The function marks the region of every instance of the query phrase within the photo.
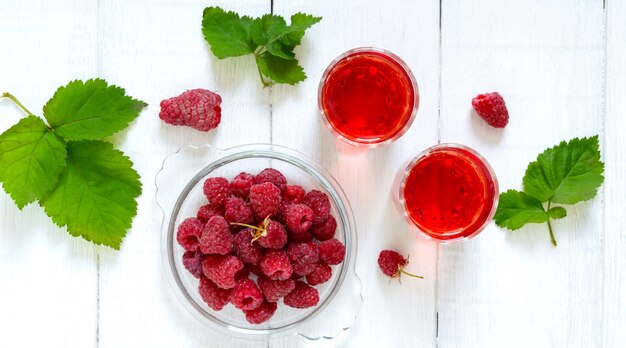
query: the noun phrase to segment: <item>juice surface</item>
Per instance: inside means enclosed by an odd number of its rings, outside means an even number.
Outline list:
[[[411,117],[415,101],[413,84],[406,72],[398,63],[384,54],[376,52],[360,52],[346,57],[339,61],[330,72],[323,86],[321,97],[323,110],[328,121],[335,130],[344,137],[353,141],[379,142],[391,138],[402,130]]]
[[[471,235],[479,229],[489,217],[494,202],[495,190],[493,181],[489,175],[487,169],[480,159],[466,151],[458,149],[442,149],[433,152],[418,160],[410,171],[405,183],[404,192],[407,211],[411,219],[421,230],[435,238],[443,240],[457,238]]]

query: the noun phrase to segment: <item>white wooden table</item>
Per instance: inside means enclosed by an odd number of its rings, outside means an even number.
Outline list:
[[[357,271],[363,280],[363,306],[355,325],[336,339],[310,342],[295,338],[261,342],[261,346],[439,347],[623,347],[626,343],[626,245],[624,116],[626,112],[626,1],[614,0],[474,0],[385,0],[314,1],[310,0],[164,1],[118,0],[0,0],[0,89],[16,94],[31,110],[39,110],[57,87],[77,78],[102,77],[151,104],[129,128],[111,139],[132,158],[144,185],[137,216],[120,252],[96,247],[57,228],[36,204],[19,211],[5,192],[0,193],[0,347],[190,347],[253,346],[257,343],[236,340],[206,329],[176,303],[163,276],[160,248],[160,214],[155,202],[154,178],[165,156],[185,144],[210,143],[222,148],[250,142],[272,142],[299,150],[319,161],[338,179],[351,201],[358,225]],[[461,244],[439,245],[415,238],[392,206],[389,188],[400,164],[423,149],[439,142],[459,142],[475,148],[489,160],[498,175],[501,189],[520,188],[525,167],[542,150],[562,140],[599,133],[607,179],[597,198],[569,210],[569,217],[554,223],[559,247],[551,247],[545,225],[529,226],[513,234],[491,225],[475,239]],[[391,49],[408,63],[418,80],[421,96],[418,116],[409,132],[393,145],[362,152],[336,141],[322,123],[316,108],[317,86],[323,70],[338,54],[360,45]],[[254,17],[271,11],[286,16],[301,11],[325,17],[307,33],[297,54],[309,77],[298,86],[261,87],[253,60],[248,57],[219,61],[211,55],[200,31],[202,9],[213,3]],[[207,134],[161,123],[157,116],[161,99],[198,87],[216,90],[223,96],[223,121],[218,130]],[[471,113],[470,98],[487,91],[498,91],[505,96],[512,119],[504,131],[493,130]],[[390,284],[377,269],[376,258],[382,248],[393,248],[412,255],[409,270],[425,275],[425,279]],[[0,132],[15,123],[22,114],[5,100],[0,102]]]

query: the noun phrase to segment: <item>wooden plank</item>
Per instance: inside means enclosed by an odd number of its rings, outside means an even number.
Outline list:
[[[403,162],[437,141],[438,75],[438,21],[439,1],[332,1],[274,0],[274,13],[287,17],[299,11],[323,17],[322,21],[307,32],[302,45],[296,49],[297,55],[308,76],[307,80],[296,86],[277,86],[272,89],[273,142],[293,148],[313,158],[330,171],[342,186],[350,200],[356,218],[359,242],[356,268],[363,282],[363,305],[355,325],[335,341],[319,341],[307,342],[295,339],[272,342],[271,347],[290,347],[297,344],[313,346],[386,347],[429,346],[435,343],[435,316],[436,244],[414,239],[402,217],[394,210],[390,191],[393,179]],[[377,149],[360,151],[336,140],[326,128],[317,109],[317,89],[322,73],[331,61],[346,50],[361,46],[373,46],[387,49],[399,55],[412,68],[422,92],[418,115],[410,131],[394,144]],[[388,280],[378,269],[376,261],[381,249],[396,249],[411,256],[410,270],[425,275],[424,281],[405,279],[402,285]]]
[[[606,113],[604,134],[605,138],[604,144],[605,174],[605,187],[604,194],[605,202],[604,267],[603,346],[608,347],[617,347],[623,345],[626,340],[626,332],[623,328],[626,324],[626,259],[623,254],[626,247],[626,216],[624,212],[625,199],[624,188],[626,181],[626,148],[624,144],[624,135],[626,104],[624,97],[626,93],[626,69],[624,65],[626,58],[626,28],[624,20],[626,16],[626,4],[622,1],[607,1],[606,7],[607,15],[606,33],[607,37],[606,66]]]
[[[497,173],[501,189],[520,188],[525,168],[544,149],[576,136],[603,134],[603,103],[604,15],[601,1],[445,1],[442,10],[442,141],[457,142],[474,147],[489,160]],[[439,262],[439,343],[441,347],[469,347],[498,346],[502,347],[597,346],[601,345],[603,241],[603,202],[601,197],[568,209],[568,217],[553,224],[559,247],[551,247],[546,225],[528,226],[517,232],[508,232],[491,225],[475,239],[465,243],[441,246]],[[499,91],[507,102],[512,119],[504,131],[491,128],[471,112],[471,99],[478,93]]]
[[[120,252],[106,252],[101,254],[100,273],[100,344],[104,347],[134,346],[169,347],[231,346],[237,344],[250,347],[253,343],[240,341],[209,329],[189,314],[173,295],[164,276],[160,245],[161,213],[155,202],[154,179],[164,157],[184,145],[207,143],[223,148],[250,142],[270,142],[268,91],[262,90],[252,56],[218,61],[210,52],[201,34],[202,11],[207,4],[196,1],[160,2],[148,5],[141,1],[102,0],[100,10],[100,34],[102,49],[102,77],[126,87],[131,94],[146,101],[150,105],[127,131],[116,137],[116,141],[132,158],[138,171],[142,175],[143,193],[139,200],[139,212]],[[223,98],[223,116],[221,125],[214,131],[205,134],[186,127],[172,127],[158,120],[159,104],[161,100],[193,88],[206,88],[218,92]],[[258,16],[270,10],[270,1],[218,1],[212,3],[245,14]]]
[[[7,347],[21,346],[34,347],[91,347],[96,343],[97,293],[96,248],[84,240],[72,237],[62,229],[54,225],[37,204],[31,204],[20,212],[5,191],[0,190],[0,285],[0,346]],[[32,0],[28,1],[1,1],[0,6],[0,40],[3,48],[0,57],[0,92],[12,92],[34,113],[41,115],[43,106],[57,88],[73,79],[91,77],[97,73],[97,47],[94,38],[97,31],[97,1],[72,0],[59,3]],[[0,133],[16,123],[24,115],[5,98],[0,103]]]

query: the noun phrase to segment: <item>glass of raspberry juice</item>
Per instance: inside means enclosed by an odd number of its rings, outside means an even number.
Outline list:
[[[483,230],[493,217],[497,206],[498,196],[498,183],[494,172],[486,160],[471,148],[455,144],[442,144],[427,149],[410,162],[400,174],[402,176],[399,193],[400,202],[407,220],[427,236],[438,241],[449,241],[471,238]]]
[[[324,73],[318,89],[318,105],[326,125],[340,139],[352,144],[374,146],[394,141],[406,132],[415,118],[419,102],[418,86],[413,75],[407,65],[398,57],[392,53],[381,49],[365,47],[353,49],[342,54],[330,64]]]

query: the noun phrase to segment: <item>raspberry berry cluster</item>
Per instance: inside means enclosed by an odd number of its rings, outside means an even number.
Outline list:
[[[229,181],[221,177],[210,177],[204,182],[203,191],[209,202],[199,208],[196,217],[187,218],[177,228],[177,242],[186,250],[182,260],[185,267],[193,276],[199,279],[199,293],[208,306],[217,312],[230,303],[243,312],[248,322],[258,324],[268,321],[274,314],[281,299],[285,305],[295,308],[308,308],[318,305],[319,293],[315,287],[328,281],[332,275],[332,266],[342,263],[345,257],[345,246],[335,238],[337,223],[331,212],[331,203],[326,193],[317,190],[305,191],[301,186],[288,184],[286,177],[276,169],[268,168],[255,175],[242,172]]]

